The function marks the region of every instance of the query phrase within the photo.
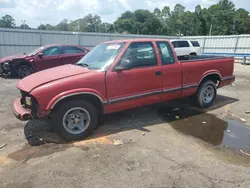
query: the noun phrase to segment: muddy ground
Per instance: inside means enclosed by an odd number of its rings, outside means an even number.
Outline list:
[[[220,187],[233,188],[237,187],[246,188],[250,186],[250,114],[246,111],[250,111],[250,66],[243,66],[236,63],[235,68],[236,80],[234,84],[219,90],[217,99],[213,107],[203,111],[191,106],[188,98],[162,105],[156,105],[109,115],[105,117],[105,123],[97,128],[92,137],[80,142],[66,143],[53,133],[47,132],[47,125],[43,122],[36,121],[33,135],[39,136],[40,140],[24,138],[29,134],[32,122],[19,122],[12,113],[12,100],[20,94],[16,88],[17,79],[8,79],[0,78],[0,149],[0,188],[34,188],[61,187],[59,188],[98,187],[162,188],[205,187],[211,188]],[[31,146],[34,142],[38,146]]]

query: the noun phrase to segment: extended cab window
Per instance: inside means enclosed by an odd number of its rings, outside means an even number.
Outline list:
[[[157,44],[161,57],[162,66],[163,65],[172,64],[174,63],[174,59],[171,47],[170,46],[168,43],[169,42],[157,42]]]
[[[60,53],[60,48],[58,47],[51,47],[46,49],[42,52],[43,54],[43,56],[50,56],[59,55]]]
[[[132,42],[123,55],[121,59],[127,59],[131,61],[131,66],[134,68],[138,67],[142,67],[157,66],[157,61],[155,51],[152,43],[150,42],[134,42],[133,44]]]
[[[188,42],[186,41],[177,41],[178,45],[178,48],[186,47],[190,47]]]
[[[82,49],[72,46],[63,46],[63,54],[74,54],[83,53],[86,52]]]

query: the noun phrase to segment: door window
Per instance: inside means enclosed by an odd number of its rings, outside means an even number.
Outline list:
[[[82,49],[72,46],[64,46],[63,49],[63,54],[76,54],[83,53],[86,52]]]
[[[178,44],[177,41],[173,41],[172,44],[174,47],[174,48],[178,48]]]
[[[200,47],[200,45],[198,41],[191,41],[191,42],[194,48],[195,47]]]
[[[48,48],[42,52],[43,54],[43,56],[53,56],[61,54],[60,53],[60,48],[58,47],[52,47]]]
[[[136,68],[140,67],[144,67],[157,66],[157,61],[155,52],[153,44],[150,42],[134,42],[136,43],[131,43],[123,55],[121,59],[128,59],[131,63],[131,67]]]
[[[187,47],[189,47],[189,43],[186,41],[177,41],[178,45],[178,48]]]
[[[157,42],[157,44],[161,57],[161,58],[162,65],[172,64],[174,63],[174,59],[172,50],[170,46],[167,42]]]

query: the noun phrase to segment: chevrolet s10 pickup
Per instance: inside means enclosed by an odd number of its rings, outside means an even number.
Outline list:
[[[21,93],[21,97],[15,100],[13,105],[14,113],[19,120],[27,120],[35,118],[45,118],[51,120],[52,125],[57,133],[63,138],[67,140],[77,140],[82,139],[90,134],[95,128],[103,115],[123,110],[185,97],[192,96],[200,108],[206,108],[213,104],[218,90],[216,89],[230,84],[236,79],[233,75],[234,67],[234,59],[230,57],[198,56],[191,56],[183,60],[178,60],[173,46],[168,40],[156,39],[133,39],[129,40],[109,41],[98,45],[74,65],[64,65],[35,73],[19,81],[17,86]]]

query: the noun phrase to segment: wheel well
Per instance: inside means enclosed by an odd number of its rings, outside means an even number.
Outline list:
[[[102,115],[104,113],[104,109],[102,101],[96,96],[95,95],[87,94],[80,94],[78,95],[70,96],[65,98],[61,100],[53,107],[52,112],[59,108],[60,108],[61,105],[66,102],[72,100],[84,100],[91,103],[96,107],[98,114],[98,115]]]
[[[15,67],[18,67],[22,65],[26,65],[31,66],[28,61],[20,61],[15,63]]]
[[[193,52],[189,54],[191,55],[195,55],[196,57],[197,53]]]
[[[213,81],[217,86],[218,86],[218,85],[221,80],[220,76],[219,75],[215,73],[216,74],[210,74],[204,77],[200,82],[200,84],[201,84],[206,81],[209,80]]]

